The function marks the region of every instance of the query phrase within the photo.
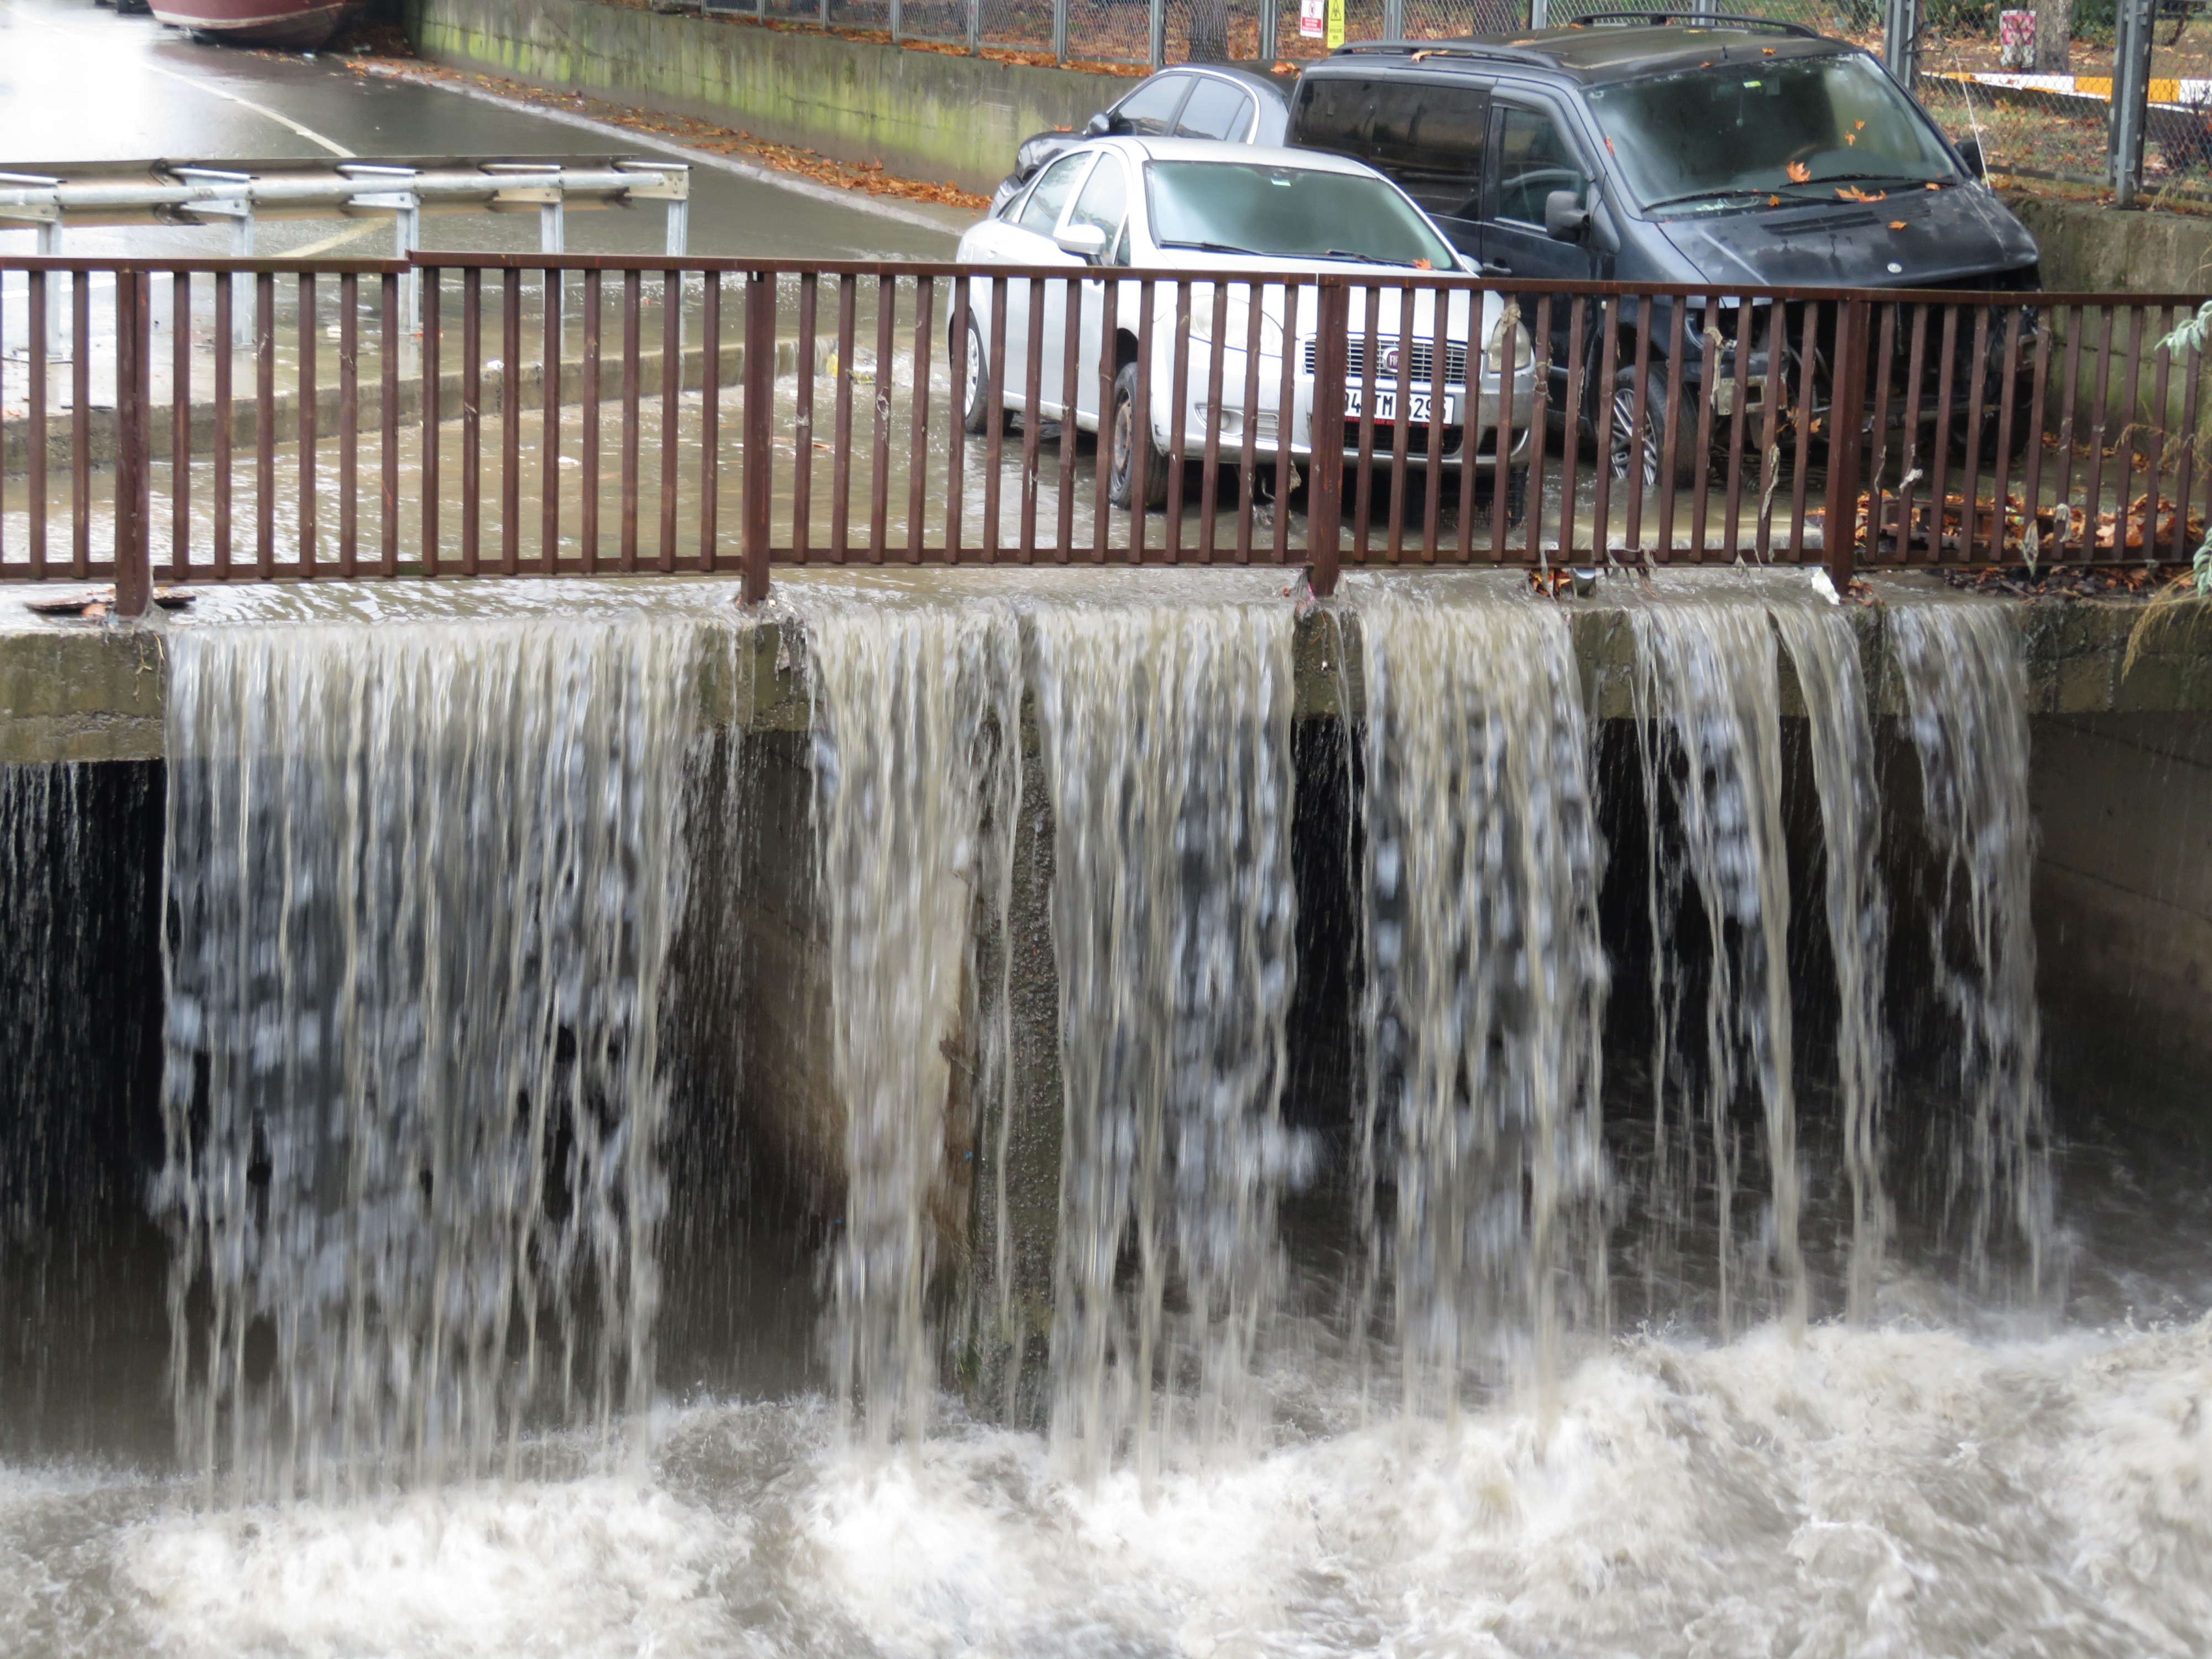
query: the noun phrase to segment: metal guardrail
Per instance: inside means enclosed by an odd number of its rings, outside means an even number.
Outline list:
[[[0,169],[0,228],[36,227],[41,255],[59,256],[67,227],[149,223],[230,225],[234,257],[249,257],[256,219],[390,217],[396,225],[399,258],[415,250],[422,213],[447,211],[526,211],[539,215],[543,252],[563,252],[563,212],[573,208],[612,208],[653,200],[665,206],[665,252],[680,258],[687,250],[690,167],[680,161],[615,156],[380,158],[373,160],[84,162]]]
[[[776,563],[1302,563],[1324,595],[1343,565],[1825,564],[1840,590],[1860,566],[2185,562],[2212,513],[2201,354],[2160,343],[2201,297],[1541,286],[1410,273],[1204,277],[1095,269],[425,254],[406,263],[8,259],[0,276],[23,300],[9,365],[0,580],[113,579],[123,613],[142,612],[154,584],[369,577],[732,571],[758,600]],[[1129,365],[1136,409],[1164,408],[1161,448],[1129,447],[1133,513],[1113,507],[1110,458],[1058,411],[1065,387],[1108,410]],[[1458,340],[1447,302],[1421,335],[1417,295],[1497,293],[1525,325]],[[73,348],[62,386],[45,349],[49,306],[65,305]],[[982,352],[978,413],[1012,404],[1038,416],[967,422],[971,349]],[[1464,453],[1468,397],[1510,440]],[[422,275],[421,337],[403,324],[401,282]],[[248,343],[234,349],[233,293],[250,280]],[[1425,396],[1443,420],[1380,420]],[[1528,337],[1546,372],[1520,376]]]

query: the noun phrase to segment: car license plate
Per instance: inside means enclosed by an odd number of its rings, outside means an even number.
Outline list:
[[[1401,392],[1391,388],[1376,392],[1373,420],[1379,424],[1395,424],[1400,418]],[[1403,393],[1407,406],[1406,418],[1411,424],[1430,424],[1433,417],[1432,394],[1425,391]],[[1347,387],[1346,413],[1347,420],[1359,420],[1364,414],[1364,388],[1357,386]],[[1457,399],[1447,397],[1443,401],[1443,423],[1448,426],[1458,424]]]

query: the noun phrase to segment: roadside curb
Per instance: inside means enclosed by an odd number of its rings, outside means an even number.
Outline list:
[[[634,148],[650,149],[750,180],[771,185],[804,197],[957,239],[961,227],[861,191],[842,189],[795,177],[779,170],[695,149],[676,141],[583,115],[386,64],[372,63],[358,66],[368,74],[442,90],[517,112],[541,117]]]

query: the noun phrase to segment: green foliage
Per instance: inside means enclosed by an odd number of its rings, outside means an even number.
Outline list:
[[[2156,349],[2165,350],[2178,358],[2193,351],[2205,350],[2208,330],[2212,328],[2212,301],[2208,301],[2191,317],[2185,319],[2160,341]]]
[[[1991,33],[1995,30],[1999,7],[1990,0],[1925,0],[1923,19],[1924,27],[1939,35]]]

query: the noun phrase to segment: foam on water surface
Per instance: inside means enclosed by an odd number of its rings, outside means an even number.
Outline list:
[[[1598,1346],[1564,1372],[1553,1427],[1510,1405],[1294,1437],[1258,1452],[1172,1456],[1149,1482],[1127,1468],[1091,1481],[1066,1476],[1037,1436],[958,1425],[884,1460],[843,1444],[821,1402],[695,1407],[664,1418],[648,1477],[460,1486],[381,1501],[197,1513],[118,1478],[14,1473],[0,1488],[0,1640],[19,1655],[1343,1655],[2192,1654],[2212,1639],[2212,1323],[1996,1344],[1931,1330],[1761,1328],[1710,1348],[1632,1340]]]

